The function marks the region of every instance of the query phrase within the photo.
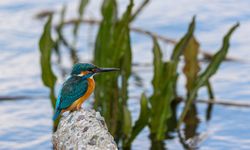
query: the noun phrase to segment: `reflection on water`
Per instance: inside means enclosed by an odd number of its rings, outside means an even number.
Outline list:
[[[41,98],[5,101],[0,101],[0,149],[47,149],[51,148],[50,137],[51,139],[51,118],[52,110],[50,105],[50,101],[46,98],[48,91],[42,84],[40,80],[39,55],[37,43],[42,30],[43,22],[34,20],[34,15],[41,10],[50,9],[59,9],[65,2],[70,3],[69,10],[74,10],[75,5],[77,1],[73,1],[68,0],[60,1],[38,0],[34,1],[22,0],[14,1],[2,0],[0,3],[0,71],[0,96],[20,96],[25,95]],[[197,36],[202,44],[202,48],[207,50],[216,51],[220,45],[222,35],[227,31],[229,27],[237,21],[241,21],[241,27],[235,34],[232,39],[233,43],[231,48],[230,55],[244,60],[244,63],[238,62],[228,62],[224,63],[216,76],[212,80],[214,90],[216,94],[216,99],[221,99],[239,101],[248,101],[250,96],[249,87],[250,89],[250,63],[249,41],[250,29],[250,11],[247,7],[250,2],[246,1],[241,1],[225,0],[204,2],[193,0],[192,2],[183,0],[163,2],[159,0],[155,0],[149,5],[134,24],[161,34],[175,38],[179,38],[185,31],[188,23],[193,14],[197,14]],[[202,149],[240,149],[250,149],[250,126],[246,126],[250,121],[250,117],[248,117],[250,110],[241,108],[214,106],[211,115],[211,120],[206,123],[206,116],[207,104],[199,104],[192,107],[189,117],[192,117],[185,125],[183,132],[186,133],[184,139],[189,139],[194,136],[199,137],[206,135],[204,141],[198,145]],[[144,90],[148,93],[152,93],[151,84],[152,72],[152,67],[134,67],[133,70],[136,74],[130,81],[130,96],[137,95]],[[138,63],[152,60],[150,39],[142,36],[133,34],[134,62]],[[150,149],[150,144],[148,128],[145,128],[133,144],[133,149]],[[183,149],[180,143],[176,133],[168,133],[169,140],[163,143],[154,143],[158,146],[164,146],[170,149]],[[96,8],[100,6],[98,2],[92,2],[87,11],[87,17],[100,18]],[[135,119],[138,116],[139,108],[137,99],[132,98],[128,103]],[[92,53],[86,50],[90,49],[85,42],[85,45],[79,45],[80,53],[83,58],[90,59]],[[200,97],[206,99],[207,97],[205,89],[200,91]],[[163,47],[167,52],[172,46],[163,44]],[[181,76],[179,85],[184,86],[184,78]],[[65,66],[70,67],[70,62],[64,62]],[[87,34],[81,36],[86,42]],[[120,0],[121,4],[126,3],[126,0]],[[125,5],[120,5],[122,11],[125,7]],[[183,9],[183,5],[188,6]],[[179,92],[184,94],[184,90]],[[71,16],[76,15],[72,12]]]

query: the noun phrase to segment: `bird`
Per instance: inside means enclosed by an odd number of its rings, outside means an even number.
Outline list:
[[[99,73],[115,71],[119,71],[121,69],[117,68],[100,68],[95,65],[88,63],[76,63],[78,64],[74,64],[69,78],[64,82],[58,96],[56,103],[55,111],[53,117],[54,122],[61,114],[67,111],[73,111],[78,110],[80,109],[83,102],[91,95],[94,90],[95,86],[95,82],[93,78],[93,76]]]

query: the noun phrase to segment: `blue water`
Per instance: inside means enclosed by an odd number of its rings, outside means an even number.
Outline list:
[[[63,4],[67,4],[68,8],[67,18],[75,17],[76,13],[75,8],[78,1],[74,0],[55,0],[51,1],[47,0],[38,0],[34,1],[24,0],[0,0],[0,34],[0,96],[21,96],[29,95],[31,99],[4,101],[0,101],[0,149],[50,149],[52,146],[50,141],[51,137],[52,123],[51,119],[52,111],[50,103],[48,99],[48,89],[45,88],[40,80],[38,40],[43,28],[44,20],[35,20],[35,14],[43,10],[54,10],[58,11],[62,8]],[[133,26],[143,28],[171,38],[178,39],[184,34],[193,15],[197,14],[197,21],[196,36],[201,44],[202,49],[210,52],[214,52],[219,49],[221,42],[223,36],[231,26],[237,22],[241,23],[240,28],[233,34],[229,56],[242,60],[239,62],[224,62],[219,71],[212,79],[213,87],[216,95],[216,99],[223,100],[229,100],[235,102],[250,102],[250,53],[249,49],[250,43],[250,16],[249,1],[245,0],[240,1],[232,0],[202,1],[194,0],[188,1],[184,0],[174,1],[170,1],[153,0],[145,9],[133,24]],[[246,150],[250,149],[250,128],[249,124],[250,120],[250,109],[246,108],[228,107],[216,105],[213,109],[211,121],[207,123],[205,120],[206,104],[198,104],[198,115],[201,122],[198,128],[198,132],[205,137],[202,143],[198,144],[201,150],[208,150],[212,149],[219,150],[230,150],[239,149]],[[139,110],[139,105],[138,97],[142,91],[152,93],[151,85],[152,71],[152,67],[134,67],[133,71],[137,73],[142,79],[143,83],[143,87],[138,87],[134,78],[131,78],[129,90],[131,98],[129,102],[129,107],[133,114],[133,119],[137,118]],[[133,33],[132,38],[133,45],[134,63],[150,63],[152,60],[152,43],[150,38]],[[80,50],[81,60],[84,61],[90,60],[92,55],[91,49],[97,28],[85,26],[81,30],[81,39],[88,42],[77,45]],[[151,146],[148,137],[148,130],[146,127],[135,141],[132,148],[136,150],[147,149]],[[91,2],[87,9],[85,18],[93,18],[100,19],[99,9],[101,0]],[[177,137],[164,143],[170,149],[183,149]],[[162,48],[164,52],[164,58],[168,58],[172,45],[161,43]],[[119,0],[119,10],[122,11],[126,8],[127,0]],[[200,99],[207,99],[206,90],[202,89],[199,95]],[[179,86],[184,86],[185,82],[184,76],[180,78]],[[70,68],[70,61],[66,59],[63,63],[66,67]],[[61,77],[58,82],[58,87],[65,80]],[[142,0],[134,2],[136,8]],[[180,94],[184,95],[185,91],[180,87]],[[71,32],[71,29],[67,29],[66,33]],[[59,20],[57,15],[54,20]],[[58,68],[54,68],[58,74]]]

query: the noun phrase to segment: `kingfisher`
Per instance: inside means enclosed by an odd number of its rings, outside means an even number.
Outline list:
[[[88,63],[78,63],[74,65],[72,70],[70,76],[63,84],[56,102],[56,106],[55,111],[53,118],[53,120],[56,120],[61,113],[68,111],[73,111],[78,110],[80,109],[82,104],[91,94],[94,90],[95,86],[95,82],[93,78],[94,75],[98,73],[114,71],[119,71],[119,69],[117,68],[100,68],[92,64]]]

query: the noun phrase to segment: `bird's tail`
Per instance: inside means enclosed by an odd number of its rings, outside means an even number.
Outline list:
[[[61,109],[56,109],[55,114],[54,112],[53,120],[55,121],[57,119],[61,112]]]

